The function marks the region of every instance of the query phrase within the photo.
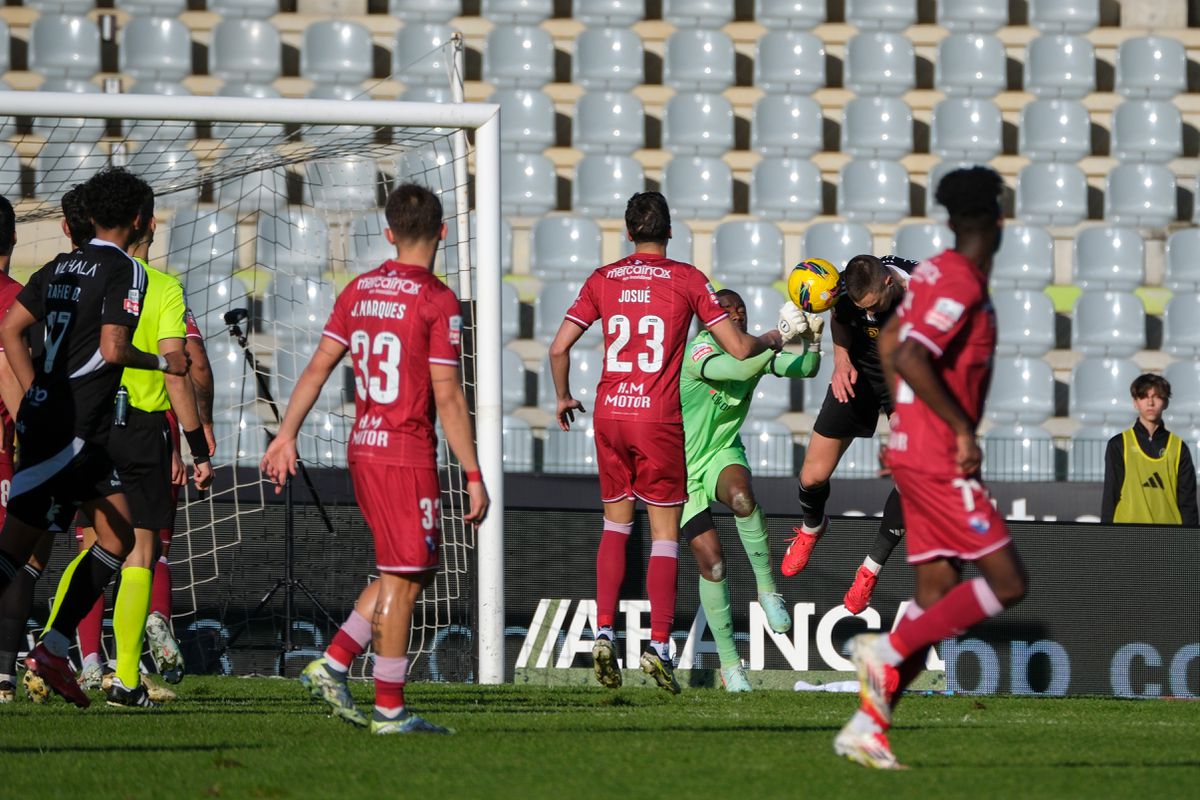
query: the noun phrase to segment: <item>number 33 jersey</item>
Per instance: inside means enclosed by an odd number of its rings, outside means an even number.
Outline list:
[[[682,360],[693,312],[707,328],[728,317],[703,273],[691,265],[652,254],[637,253],[592,272],[565,318],[586,329],[599,319],[603,326],[604,346],[603,371],[597,387],[593,419],[682,423],[679,388]]]
[[[348,443],[348,461],[364,460],[413,467],[433,467],[436,462],[435,415],[430,364],[459,367],[462,320],[457,297],[426,268],[391,261],[354,279],[339,295],[323,335],[349,348],[354,375],[356,418]]]

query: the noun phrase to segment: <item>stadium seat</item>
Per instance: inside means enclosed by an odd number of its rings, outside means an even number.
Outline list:
[[[1175,292],[1191,292],[1200,291],[1200,258],[1196,258],[1200,250],[1200,228],[1193,227],[1175,231],[1168,237],[1165,248],[1165,273],[1163,283],[1165,287]]]
[[[1172,399],[1169,411],[1170,419],[1169,424],[1177,429],[1194,427],[1200,423],[1200,364],[1192,359],[1171,362],[1163,371],[1163,376],[1171,383]]]
[[[1016,191],[1016,215],[1022,222],[1046,226],[1075,225],[1087,216],[1087,184],[1085,174],[1075,165],[1056,163],[1035,163],[1025,166],[1018,175]]]
[[[833,478],[876,478],[880,470],[879,453],[880,441],[878,437],[856,438],[845,451],[833,473]]]
[[[845,0],[845,14],[846,22],[862,30],[875,29],[893,31],[903,31],[917,21],[917,0]]]
[[[663,19],[678,27],[693,26],[703,28],[718,29],[733,19],[735,3],[731,0],[663,0]]]
[[[735,53],[732,38],[720,30],[693,28],[683,28],[672,33],[666,40],[663,58],[663,83],[680,91],[721,92],[735,82]]]
[[[827,395],[831,382],[834,358],[823,358],[817,374],[811,378],[801,381],[803,398],[803,411],[807,414],[814,416],[818,414]],[[832,338],[832,325],[826,325],[822,340],[822,352],[832,352],[833,347]]]
[[[1100,20],[1099,9],[1099,0],[1028,0],[1028,19],[1030,25],[1043,32],[1076,34],[1088,32],[1098,25]]]
[[[454,173],[454,162],[453,153],[448,143],[440,141],[406,151],[395,160],[395,176],[397,184],[406,181],[414,182],[426,186],[436,193],[442,201],[444,208],[453,208],[453,192],[457,182]]]
[[[1067,477],[1068,481],[1089,482],[1103,482],[1105,470],[1105,456],[1108,441],[1122,431],[1122,426],[1117,424],[1107,425],[1086,425],[1078,429],[1071,435],[1067,451]]]
[[[1003,147],[1003,121],[998,107],[989,100],[976,98],[946,98],[934,107],[931,119],[931,152],[942,158],[987,162],[1000,153]]]
[[[452,57],[449,46],[455,30],[448,25],[431,22],[406,24],[397,32],[392,54],[392,74],[407,86],[420,85],[444,86],[448,81],[447,66]]]
[[[126,121],[124,131],[126,138],[136,140],[154,140],[172,142],[195,138],[195,125],[190,122],[144,119]],[[190,96],[191,93],[183,83],[148,79],[137,81],[126,93],[159,96]]]
[[[217,205],[223,211],[239,216],[258,211],[272,211],[286,207],[288,200],[287,178],[285,170],[281,167],[256,171],[243,175],[231,177],[217,184],[215,188]]]
[[[516,286],[509,282],[501,282],[501,334],[502,342],[506,344],[519,337],[520,331],[520,319],[521,315],[519,294]]]
[[[672,223],[671,229],[672,237],[668,242],[666,254],[668,258],[692,265],[694,258],[693,236],[689,226],[676,218]],[[633,253],[636,245],[623,235],[620,244],[621,257],[625,257]]]
[[[1053,372],[1048,364],[1040,358],[1006,356],[995,359],[992,377],[985,405],[987,419],[998,424],[1040,424],[1054,415],[1055,392]]]
[[[215,210],[195,208],[179,208],[171,218],[167,236],[167,267],[178,273],[195,268],[201,272],[216,275],[231,275],[236,265],[236,244],[237,222],[231,214]]]
[[[200,171],[198,161],[185,142],[159,142],[151,141],[143,144],[128,159],[126,167],[153,185],[155,190],[155,206],[157,210],[194,206],[200,201]]]
[[[780,278],[783,263],[784,243],[783,236],[778,227],[772,223],[753,220],[738,220],[721,223],[714,231],[711,275],[718,280],[735,288],[747,285],[769,285]]]
[[[115,5],[117,9],[129,12],[131,16],[166,17],[175,17],[187,10],[187,0],[116,0]]]
[[[17,133],[17,121],[15,117],[7,116],[0,116],[0,141],[5,140]],[[10,90],[8,84],[0,79],[0,92]],[[20,188],[15,195],[20,196]],[[19,185],[19,178],[17,184]]]
[[[822,182],[819,168],[809,158],[764,158],[755,166],[750,191],[750,213],[765,219],[798,221],[810,219],[820,213],[822,208]]]
[[[1058,97],[1070,99],[1081,99],[1095,90],[1095,62],[1093,45],[1085,38],[1077,36],[1047,34],[1032,40],[1027,47],[1024,65],[1024,89],[1038,97]]]
[[[913,88],[916,81],[915,51],[911,41],[902,35],[890,33],[874,32],[857,34],[846,44],[845,73],[844,84],[846,88],[862,96],[880,95],[898,96]]]
[[[546,213],[557,206],[557,178],[553,162],[543,155],[527,153],[502,153],[500,166],[502,210],[505,215],[534,216]]]
[[[575,49],[572,60],[572,82],[588,90],[607,90],[630,91],[644,81],[644,50],[642,40],[638,33],[628,28],[590,28],[581,32],[575,42]]]
[[[751,136],[751,149],[767,157],[779,157],[783,156],[807,158],[823,149],[823,119],[820,105],[811,98],[788,94],[766,94],[755,104]]]
[[[789,30],[769,30],[758,40],[753,75],[754,85],[769,93],[787,94],[791,96],[808,95],[826,86],[826,52],[823,42],[810,32]]]
[[[107,149],[100,144],[88,141],[71,142],[49,141],[42,145],[35,162],[37,199],[56,202],[75,184],[84,182],[96,172],[108,165]]]
[[[795,475],[794,452],[794,444],[792,434],[789,428],[781,423],[760,418],[756,419],[750,418],[743,424],[740,435],[752,473],[759,476],[790,477]],[[780,379],[766,378],[761,384],[772,383],[787,386],[786,382]],[[757,401],[751,407],[752,415],[759,406]]]
[[[314,342],[318,339],[334,307],[335,295],[334,287],[319,278],[303,277],[278,274],[267,288],[264,305],[265,319],[278,341],[285,340],[285,346],[302,341]]]
[[[208,11],[218,14],[221,18],[244,17],[262,19],[269,18],[280,11],[278,0],[206,0],[206,6]]]
[[[361,211],[378,206],[380,182],[376,163],[369,159],[353,157],[305,162],[305,186],[313,206],[324,211]]]
[[[529,423],[517,417],[505,415],[502,420],[502,438],[503,442],[502,455],[503,468],[505,473],[528,473],[534,471],[533,441],[534,437]]]
[[[578,281],[568,282],[553,280],[545,280],[535,299],[534,308],[534,339],[547,346],[552,342],[564,320],[567,311],[577,298],[588,273],[582,272],[577,275]],[[597,324],[590,327],[582,335],[581,346],[592,348],[600,347],[603,341],[602,326]],[[550,380],[548,372],[544,379]]]
[[[530,230],[529,243],[531,273],[536,277],[546,280],[573,280],[581,282],[594,270],[602,265],[602,232],[599,225],[590,218],[567,215],[551,215],[537,220]]]
[[[696,92],[682,92],[674,95],[666,104],[663,114],[662,141],[664,149],[676,154],[689,154],[719,156],[733,148],[735,142],[733,105],[720,94]]]
[[[1086,357],[1129,358],[1146,346],[1145,310],[1142,301],[1133,293],[1110,291],[1085,291],[1079,296],[1073,311],[1071,330],[1071,349],[1080,352]]]
[[[645,190],[645,177],[642,165],[630,155],[585,155],[577,164],[572,187],[572,209],[575,213],[599,218],[623,218],[626,204],[631,195]]]
[[[1126,100],[1113,111],[1112,124],[1111,154],[1122,162],[1131,163],[1141,162],[1166,163],[1180,156],[1183,151],[1183,123],[1180,111],[1170,101],[1140,100]]]
[[[122,32],[119,60],[119,69],[137,81],[149,80],[180,81],[191,73],[191,42],[189,29],[176,19],[135,16],[127,23]]]
[[[282,44],[278,30],[268,22],[262,20],[244,19],[225,19],[215,24],[208,52],[209,73],[228,81],[241,81],[260,84],[269,83],[282,74]]]
[[[1119,358],[1087,358],[1077,364],[1072,372],[1069,396],[1069,416],[1085,424],[1128,424],[1132,415],[1129,391],[1130,384],[1142,371],[1133,361]]]
[[[837,205],[839,215],[854,221],[871,222],[897,222],[910,214],[909,182],[907,170],[900,162],[871,159],[850,161],[841,169]]]
[[[1157,164],[1120,164],[1108,173],[1104,197],[1104,218],[1111,223],[1141,227],[1165,227],[1177,218],[1176,180],[1172,171],[1167,167]]]
[[[1124,97],[1167,100],[1187,90],[1187,56],[1183,43],[1173,38],[1152,35],[1125,39],[1117,48],[1116,61],[1115,90]]]
[[[277,214],[260,214],[256,231],[256,263],[281,273],[310,278],[319,278],[326,268],[329,260],[329,231],[324,219],[313,210],[293,207]]]
[[[996,351],[998,355],[1041,357],[1054,348],[1056,337],[1055,311],[1052,302],[1043,292],[1035,290],[996,289],[991,296],[997,319],[997,338]]]
[[[1058,161],[1074,163],[1091,153],[1090,117],[1083,104],[1075,100],[1051,99],[1040,99],[1027,103],[1021,110],[1018,137],[1018,151],[1033,161]]]
[[[10,36],[10,29],[8,25],[4,20],[0,19],[0,75],[8,72],[11,67]]]
[[[935,87],[950,96],[966,96],[991,97],[1006,89],[1007,81],[1005,48],[999,38],[990,34],[962,33],[952,33],[941,40],[938,45],[935,67]]]
[[[304,30],[300,58],[300,72],[302,77],[316,82],[344,85],[358,85],[372,77],[373,69],[373,44],[370,31],[364,25],[344,20],[331,19],[312,22]]]
[[[1051,434],[1037,425],[1026,424],[1022,425],[998,425],[991,428],[984,434],[982,444],[983,454],[982,473],[985,480],[994,481],[1037,482],[1053,482],[1056,477],[1056,451]]]
[[[22,197],[21,161],[18,153],[7,142],[0,142],[0,195],[9,198],[14,204]]]
[[[43,14],[35,19],[30,26],[28,46],[28,61],[29,69],[49,78],[67,78],[88,79],[100,71],[100,35],[98,25],[87,17],[49,14]]]
[[[897,160],[911,153],[913,148],[913,116],[910,108],[903,100],[893,97],[858,97],[846,102],[841,130],[841,151],[855,158],[872,158]]]
[[[975,166],[975,162],[952,159],[947,159],[936,164],[930,170],[927,177],[926,200],[926,216],[930,217],[937,221],[943,222],[947,220],[948,216],[947,210],[936,201],[936,189],[942,178],[950,172],[960,168]]]
[[[953,32],[972,32],[991,33],[1007,24],[1009,16],[1009,0],[941,0],[937,4],[937,24]]]
[[[781,28],[790,28],[798,30],[808,30],[826,21],[826,3],[822,0],[754,0],[754,19],[771,31]]]
[[[630,155],[645,146],[645,115],[642,103],[635,95],[627,92],[596,91],[583,94],[576,103],[572,126],[572,145],[583,153],[612,153],[622,155]]]
[[[488,102],[500,105],[501,149],[539,153],[556,144],[556,122],[554,104],[544,92],[534,89],[499,89],[489,97]]]
[[[423,86],[415,85],[405,89],[399,94],[398,99],[403,101],[414,102],[445,103],[450,103],[454,102],[453,94],[449,86]]]
[[[279,124],[248,123],[240,122],[213,122],[211,130],[212,138],[234,147],[255,143],[266,146],[283,142],[286,135],[285,125]],[[235,81],[229,81],[222,85],[217,92],[217,96],[228,97],[277,98],[282,95],[270,85]]]
[[[388,7],[388,14],[404,19],[406,24],[412,21],[427,23],[447,23],[452,19],[460,15],[462,10],[461,0],[389,0]]]
[[[300,135],[306,140],[327,143],[336,142],[343,146],[346,141],[353,140],[366,144],[373,143],[375,136],[375,128],[371,126],[307,124],[300,127]],[[330,84],[313,84],[312,88],[307,92],[306,97],[312,99],[340,100],[346,102],[372,102],[372,97],[358,86],[350,86]]]
[[[596,407],[596,388],[601,376],[604,359],[603,349],[580,346],[576,346],[571,350],[569,379],[572,396],[582,402],[584,407],[593,412]],[[556,395],[547,357],[543,362],[542,370],[538,382],[538,403],[540,408],[553,412],[556,407]]]
[[[191,267],[183,278],[188,305],[206,339],[210,340],[227,329],[223,316],[226,311],[237,308],[252,310],[253,299],[244,282],[237,278],[201,267]],[[250,387],[252,398],[254,389]]]
[[[916,223],[901,226],[896,229],[890,253],[909,259],[920,261],[940,253],[954,245],[954,233],[945,225],[934,223]]]
[[[346,267],[354,273],[362,273],[373,269],[395,256],[395,247],[387,242],[384,232],[388,228],[383,210],[378,209],[355,215],[350,221],[346,234]]]
[[[874,252],[873,238],[869,230],[863,225],[853,222],[828,221],[812,224],[803,234],[801,253],[801,259],[819,258],[827,260],[841,270],[851,258],[857,255]]]
[[[553,15],[554,0],[482,0],[481,13],[482,17],[494,23],[514,23],[536,25]]]
[[[554,426],[548,428],[543,455],[542,472],[549,474],[585,474],[594,475],[598,473],[594,440],[593,420],[587,416],[580,416],[569,431],[563,431]]]
[[[483,61],[483,78],[497,87],[512,87],[539,88],[555,80],[555,52],[553,40],[548,32],[538,27],[519,25],[497,25],[487,35]],[[442,80],[446,80],[443,71]]]
[[[84,15],[96,7],[94,0],[28,0],[22,5],[36,10],[43,14],[51,13]]]
[[[1075,237],[1073,249],[1073,276],[1075,284],[1086,290],[1105,289],[1123,291],[1133,291],[1145,282],[1145,243],[1138,231],[1130,228],[1102,226],[1093,226],[1082,230]]]
[[[1017,223],[1005,224],[1001,245],[993,259],[990,283],[994,289],[1009,289],[1013,288],[1042,290],[1053,282],[1054,272],[1054,240],[1044,228]]]
[[[1163,316],[1163,351],[1180,358],[1194,358],[1200,354],[1200,296],[1193,292],[1176,294],[1167,304]]]
[[[572,9],[572,18],[586,26],[593,27],[628,27],[645,18],[645,0],[573,0]]]
[[[671,204],[672,217],[681,216],[685,218],[694,216],[699,219],[718,219],[731,212],[733,204],[733,180],[731,168],[721,158],[697,156],[677,156],[668,162],[664,170],[662,184],[663,192]]]

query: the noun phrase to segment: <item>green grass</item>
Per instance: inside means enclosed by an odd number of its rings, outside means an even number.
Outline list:
[[[149,712],[112,709],[100,703],[83,712],[56,700],[41,708],[21,699],[0,709],[0,760],[3,797],[141,798],[478,797],[617,799],[637,797],[835,798],[1134,797],[1142,798],[1200,796],[1200,705],[1190,702],[946,697],[912,697],[902,703],[891,739],[899,758],[913,768],[903,773],[875,773],[832,756],[831,739],[857,703],[853,696],[764,691],[735,697],[715,690],[692,690],[673,698],[658,690],[629,688],[615,693],[596,688],[490,687],[416,684],[409,689],[409,704],[432,720],[458,729],[455,737],[377,737],[326,717],[295,682],[267,679],[187,678],[175,703]],[[354,685],[357,700],[369,704],[371,686]]]

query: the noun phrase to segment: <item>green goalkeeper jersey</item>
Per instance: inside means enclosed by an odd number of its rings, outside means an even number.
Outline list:
[[[820,365],[820,352],[809,352],[799,355],[783,352],[777,354],[769,350],[745,360],[738,360],[724,351],[706,329],[699,333],[689,345],[680,383],[680,392],[685,438],[686,463],[689,474],[700,471],[713,455],[730,447],[743,448],[740,433],[758,382],[765,375],[790,378],[798,377],[807,378],[816,374]]]

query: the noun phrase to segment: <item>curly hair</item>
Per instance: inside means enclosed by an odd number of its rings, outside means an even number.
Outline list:
[[[143,210],[147,192],[153,192],[148,184],[137,176],[121,167],[111,167],[103,169],[83,184],[83,202],[88,216],[97,228],[111,229],[131,227]]]
[[[993,224],[1002,214],[1000,197],[1004,184],[999,174],[991,168],[980,166],[953,170],[945,175],[937,186],[935,197],[938,203],[946,207],[950,217],[958,226],[967,225]]]
[[[76,247],[80,247],[90,241],[95,235],[95,229],[84,207],[83,194],[83,185],[79,184],[73,187],[64,194],[61,200],[61,206],[65,222],[70,233],[71,241]]]
[[[647,191],[633,194],[627,203],[625,214],[626,228],[635,244],[647,242],[664,244],[669,240],[671,227],[670,212],[666,198],[661,193],[654,191]]]
[[[398,242],[411,242],[435,240],[439,239],[443,222],[443,206],[437,195],[428,188],[415,183],[404,183],[394,189],[388,196],[385,208],[385,216],[388,226]]]
[[[0,257],[11,253],[15,245],[16,229],[15,212],[11,203],[6,197],[0,196]]]

